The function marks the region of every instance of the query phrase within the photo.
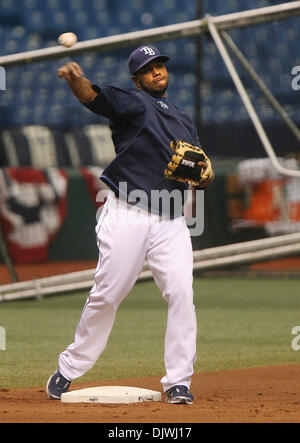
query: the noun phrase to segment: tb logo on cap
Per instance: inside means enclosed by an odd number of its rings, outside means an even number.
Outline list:
[[[156,55],[155,51],[152,48],[148,47],[143,47],[140,51],[142,52],[143,51],[145,55],[150,55],[148,56]]]

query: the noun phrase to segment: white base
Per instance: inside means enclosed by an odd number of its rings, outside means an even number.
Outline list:
[[[134,387],[112,386],[105,386],[103,387],[96,387],[83,389],[62,394],[61,398],[61,402],[68,403],[126,403],[124,404],[148,401],[162,401],[162,395],[160,392]]]

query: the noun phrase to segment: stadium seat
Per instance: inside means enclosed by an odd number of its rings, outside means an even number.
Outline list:
[[[72,167],[87,166],[99,166],[104,167],[112,161],[115,156],[115,152],[111,137],[111,131],[107,125],[87,125],[85,126],[71,131],[65,134],[65,139],[71,164]]]
[[[52,167],[66,167],[70,165],[70,161],[68,155],[63,134],[44,126],[25,126],[10,130],[5,130],[0,133],[0,147],[3,158],[1,166],[20,167],[26,166],[41,169]],[[21,108],[20,112],[24,111],[24,108]],[[23,119],[26,119],[25,114]]]
[[[2,0],[0,4],[0,51],[2,55],[55,46],[60,32],[73,31],[78,34],[80,40],[86,40],[197,19],[197,2],[193,0],[184,2],[180,0],[152,0],[151,4],[140,0],[92,0],[88,1],[80,0]],[[65,59],[20,67],[10,68],[7,77],[7,90],[1,96],[1,114],[0,129],[8,125],[56,125],[60,127],[85,126],[91,124],[107,124],[107,122],[80,106],[69,91],[66,85],[56,79],[56,70]],[[281,103],[293,112],[293,119],[300,120],[299,108],[291,105],[297,101],[296,93],[291,97],[290,84],[291,80],[290,69],[291,60],[298,60],[298,17],[287,30],[284,23],[258,25],[229,31],[230,35]],[[204,36],[200,39],[202,54],[200,65],[202,72],[202,94],[200,98],[203,108],[201,113],[204,124],[223,123],[234,121],[246,121],[248,117],[225,66],[212,40]],[[169,96],[190,115],[194,116],[197,53],[195,39],[179,39],[156,43],[162,52],[169,54],[171,59],[168,65],[171,77]],[[87,77],[97,84],[117,84],[124,87],[133,86],[127,68],[127,59],[130,48],[118,51],[89,53],[75,58],[82,66]],[[217,15],[266,6],[271,2],[264,0],[223,0],[203,0],[203,14]],[[259,111],[263,121],[276,120],[276,116],[264,103],[249,77],[236,62],[246,86],[257,103],[263,105]],[[272,4],[280,4],[283,0],[274,0]],[[17,99],[19,106],[14,109]]]
[[[0,25],[8,25],[13,26],[20,25],[22,22],[22,14],[21,14],[19,2],[16,0],[6,0],[1,2],[0,3]]]

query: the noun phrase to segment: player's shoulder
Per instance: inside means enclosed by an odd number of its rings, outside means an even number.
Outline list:
[[[145,105],[141,97],[138,93],[137,89],[130,87],[125,87],[112,85],[108,85],[102,88],[102,92],[105,96],[109,102],[117,111],[117,115],[122,115],[127,117],[131,117],[136,116],[140,114],[144,111]]]
[[[114,85],[105,85],[102,90],[105,91],[105,94],[116,100],[118,102],[126,104],[129,103],[132,105],[136,104],[136,106],[140,106],[142,101],[143,101],[141,95],[139,94],[139,90],[133,87],[125,87]]]
[[[138,95],[138,91],[136,88],[132,87],[122,87],[117,85],[107,84],[109,85],[105,85],[104,88],[109,89],[116,93],[116,94],[125,95],[132,95],[136,96]]]

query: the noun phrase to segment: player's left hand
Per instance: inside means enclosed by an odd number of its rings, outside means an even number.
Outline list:
[[[212,168],[207,177],[207,179],[202,182],[199,187],[202,189],[206,189],[214,180],[215,178],[215,174]],[[205,162],[198,162],[198,164],[202,169],[202,174],[205,174],[207,167],[208,169],[208,164]]]
[[[181,140],[173,140],[169,146],[174,153],[172,160],[168,165],[164,173],[167,178],[187,183],[197,188],[204,189],[208,187],[214,179],[214,174],[210,160],[202,148],[190,144]]]

